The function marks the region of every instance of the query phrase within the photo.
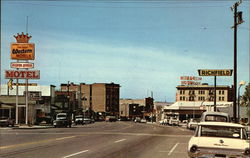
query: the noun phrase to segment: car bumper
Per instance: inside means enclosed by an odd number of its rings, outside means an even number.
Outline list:
[[[188,151],[189,158],[190,157],[220,157],[218,156],[222,157],[224,156],[225,158],[227,157],[248,158],[250,157],[250,155],[244,155],[244,150],[234,149],[225,149],[209,148],[200,148],[202,147],[198,148],[196,152],[192,152]]]
[[[68,125],[68,122],[66,121],[57,121],[52,124],[55,126],[63,126]]]
[[[10,124],[7,122],[0,122],[0,126],[8,126]]]
[[[189,128],[190,129],[196,129],[197,125],[193,124],[191,124]]]

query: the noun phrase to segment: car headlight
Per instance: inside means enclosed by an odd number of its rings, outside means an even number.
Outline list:
[[[190,148],[190,152],[195,153],[197,150],[199,148],[195,145],[194,145]]]
[[[250,155],[250,149],[249,148],[245,149],[244,155],[245,154],[246,155]]]

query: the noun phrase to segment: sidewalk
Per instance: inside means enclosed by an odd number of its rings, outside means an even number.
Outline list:
[[[16,126],[15,126],[11,129],[42,129],[53,128],[53,126],[51,125],[18,125]]]

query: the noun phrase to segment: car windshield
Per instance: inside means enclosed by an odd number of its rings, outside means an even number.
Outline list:
[[[76,118],[83,118],[83,116],[76,116]]]
[[[201,136],[210,137],[220,137],[231,138],[235,138],[239,139],[241,134],[241,128],[235,127],[219,126],[202,126],[201,129]]]
[[[228,122],[227,117],[219,115],[208,115],[205,117],[205,121],[209,121],[222,122]]]
[[[66,115],[59,115],[56,117],[66,117]]]
[[[0,120],[6,120],[8,118],[6,117],[1,117]]]

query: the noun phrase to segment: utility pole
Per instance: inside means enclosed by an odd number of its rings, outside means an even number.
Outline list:
[[[233,10],[234,12],[234,26],[232,27],[234,30],[234,74],[233,91],[233,114],[234,122],[237,123],[237,104],[236,102],[237,98],[236,94],[237,96],[237,26],[245,21],[242,20],[242,13],[240,10],[238,13],[237,8],[242,2],[242,0],[241,0],[237,2],[231,7],[232,12]]]

